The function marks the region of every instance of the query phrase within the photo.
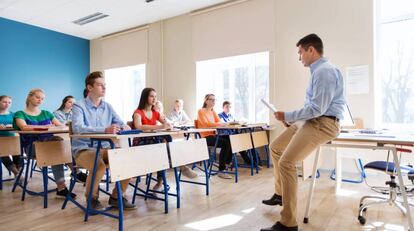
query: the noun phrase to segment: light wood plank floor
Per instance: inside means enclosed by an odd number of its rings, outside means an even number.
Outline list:
[[[280,207],[271,207],[261,204],[262,199],[270,197],[274,191],[272,169],[263,168],[259,175],[250,176],[248,169],[242,169],[239,183],[235,185],[234,181],[213,177],[211,183],[211,195],[206,197],[204,187],[186,184],[182,184],[182,203],[180,209],[176,209],[175,199],[171,198],[169,205],[170,210],[169,214],[163,214],[163,201],[145,201],[137,197],[138,210],[126,211],[124,224],[125,230],[178,230],[182,231],[201,230],[258,230],[262,227],[270,226],[280,218]],[[306,203],[309,181],[301,182],[299,189],[298,216],[300,230],[318,231],[381,230],[408,230],[404,216],[395,208],[384,206],[369,209],[366,216],[368,225],[360,226],[357,220],[357,213],[359,198],[363,195],[372,194],[365,184],[343,184],[344,195],[334,195],[334,181],[330,180],[326,171],[317,182],[309,225],[302,223]],[[54,193],[50,194],[49,209],[43,209],[41,197],[28,196],[24,202],[20,201],[21,190],[11,193],[12,182],[5,182],[3,191],[0,191],[0,230],[86,230],[117,230],[117,220],[100,216],[92,216],[87,223],[83,222],[83,213],[71,203],[65,210],[60,210],[63,200],[54,198]],[[31,181],[31,187],[36,190],[41,188],[40,174],[37,173]],[[77,184],[75,190],[82,202],[84,189],[82,185]],[[101,195],[101,202],[106,205],[108,197]],[[377,185],[383,184],[382,179],[375,179]],[[130,199],[132,191],[130,187],[126,196]],[[174,189],[173,181],[170,174],[170,187]]]

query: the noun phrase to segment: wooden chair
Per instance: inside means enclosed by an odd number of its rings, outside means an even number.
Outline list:
[[[69,140],[63,140],[61,141],[54,141],[38,142],[34,142],[34,146],[36,154],[36,160],[37,166],[42,167],[43,183],[43,192],[37,194],[44,196],[44,208],[47,208],[48,192],[48,166],[63,164],[72,163],[71,145]],[[24,178],[24,187],[27,187],[27,178]],[[35,161],[30,159],[27,161]]]
[[[3,136],[5,137],[0,137],[0,157],[5,157],[17,155],[21,155],[20,138],[19,136]],[[0,158],[0,190],[3,190],[3,178],[2,163]],[[7,179],[9,180],[4,180],[5,181],[12,180],[14,179]]]
[[[206,195],[209,195],[209,181],[208,166],[207,161],[209,158],[209,154],[206,139],[198,139],[194,140],[189,140],[177,142],[172,142],[168,143],[171,162],[171,167],[174,168],[175,178],[176,176],[177,192],[177,208],[181,207],[180,206],[180,182],[202,185],[206,185]],[[189,164],[195,163],[202,161],[205,173],[205,183],[198,182],[185,180],[181,180],[181,173],[178,174],[177,167],[183,166]]]
[[[228,173],[236,175],[235,176],[235,181],[237,184],[238,180],[238,162],[236,154],[242,151],[246,151],[248,154],[251,161],[251,165],[253,165],[253,161],[251,151],[252,147],[253,148],[251,139],[250,134],[251,133],[243,133],[239,134],[229,135],[231,145],[232,153],[232,165],[235,169],[233,173],[233,171],[224,171],[224,173]],[[251,175],[253,175],[253,170],[251,167]]]
[[[260,131],[258,132],[253,132],[251,133],[252,137],[253,150],[256,152],[256,155],[254,156],[258,157],[258,155],[256,148],[263,147],[264,147],[266,154],[266,165],[268,169],[270,167],[270,163],[269,146],[268,148],[269,142],[268,137],[266,131]],[[258,163],[258,158],[256,159],[256,163]],[[258,166],[256,166],[256,171],[258,170]]]

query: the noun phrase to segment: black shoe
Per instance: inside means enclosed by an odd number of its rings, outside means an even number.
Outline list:
[[[273,205],[278,205],[282,206],[282,197],[280,195],[274,194],[270,199],[266,200],[262,200],[262,203],[266,205],[275,206]]]
[[[92,198],[91,203],[91,205],[90,205],[92,209],[98,210],[103,208],[103,206],[99,200],[98,198]]]
[[[68,189],[66,188],[64,189],[59,191],[58,189],[56,192],[56,197],[61,198],[66,198],[69,193]],[[77,195],[73,193],[70,193],[71,198],[74,198],[72,199],[76,198]]]
[[[290,227],[288,227],[284,225],[279,222],[277,222],[271,227],[260,229],[260,231],[298,231],[298,226]]]
[[[80,171],[76,174],[76,178],[77,182],[87,183],[86,182],[87,178],[87,174],[84,173]]]
[[[123,209],[126,210],[131,210],[136,209],[136,205],[129,202],[128,201],[124,196],[122,199],[123,205]],[[117,208],[118,208],[118,203],[117,199],[110,196],[108,203],[109,205],[114,207]]]

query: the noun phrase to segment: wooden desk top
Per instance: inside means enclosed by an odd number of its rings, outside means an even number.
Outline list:
[[[191,133],[203,132],[207,132],[216,131],[213,129],[190,129],[186,130],[178,130],[164,131],[144,132],[137,134],[117,135],[119,134],[75,134],[70,136],[73,138],[89,138],[100,139],[113,139],[115,140],[129,138],[134,138],[151,137],[158,136],[173,135]]]
[[[69,133],[69,131],[68,127],[52,127],[47,130],[31,131],[16,131],[16,133],[23,135],[32,135],[49,134],[54,134],[65,133]]]
[[[356,133],[340,133],[340,134],[337,138],[332,141],[335,142],[343,142],[341,141],[350,142],[367,142],[385,144],[404,145],[402,144],[410,145],[414,145],[414,135],[412,134],[404,134],[392,132],[388,132],[379,134],[372,134]]]

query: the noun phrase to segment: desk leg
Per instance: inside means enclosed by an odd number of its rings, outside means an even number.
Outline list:
[[[392,148],[394,164],[396,166],[400,189],[403,198],[404,206],[407,211],[406,216],[408,221],[409,229],[410,231],[414,231],[414,226],[411,214],[410,208],[407,197],[406,193],[405,188],[404,182],[401,174],[400,161],[398,157],[397,151],[395,147]]]
[[[97,168],[99,156],[100,156],[101,142],[102,141],[98,141],[95,158],[93,168],[91,175],[91,181],[88,198],[87,199],[87,204],[84,219],[85,223],[87,221],[90,214],[92,197],[94,185],[94,180],[95,182]],[[119,194],[117,195],[121,195],[123,194]]]
[[[342,178],[342,157],[338,151],[339,150],[335,149],[336,163],[335,169],[336,185],[336,193],[338,194],[341,188]]]
[[[313,169],[312,176],[312,181],[309,188],[308,198],[307,203],[305,215],[303,223],[308,223],[309,221],[309,215],[311,203],[312,198],[316,181],[316,175],[317,171],[318,163],[320,152],[320,146],[317,150],[315,157]]]
[[[118,204],[118,218],[119,222],[118,227],[119,225],[119,231],[123,231],[123,202],[122,193],[123,193],[121,189],[120,183],[118,180],[116,183],[116,187],[118,198],[117,202]]]

